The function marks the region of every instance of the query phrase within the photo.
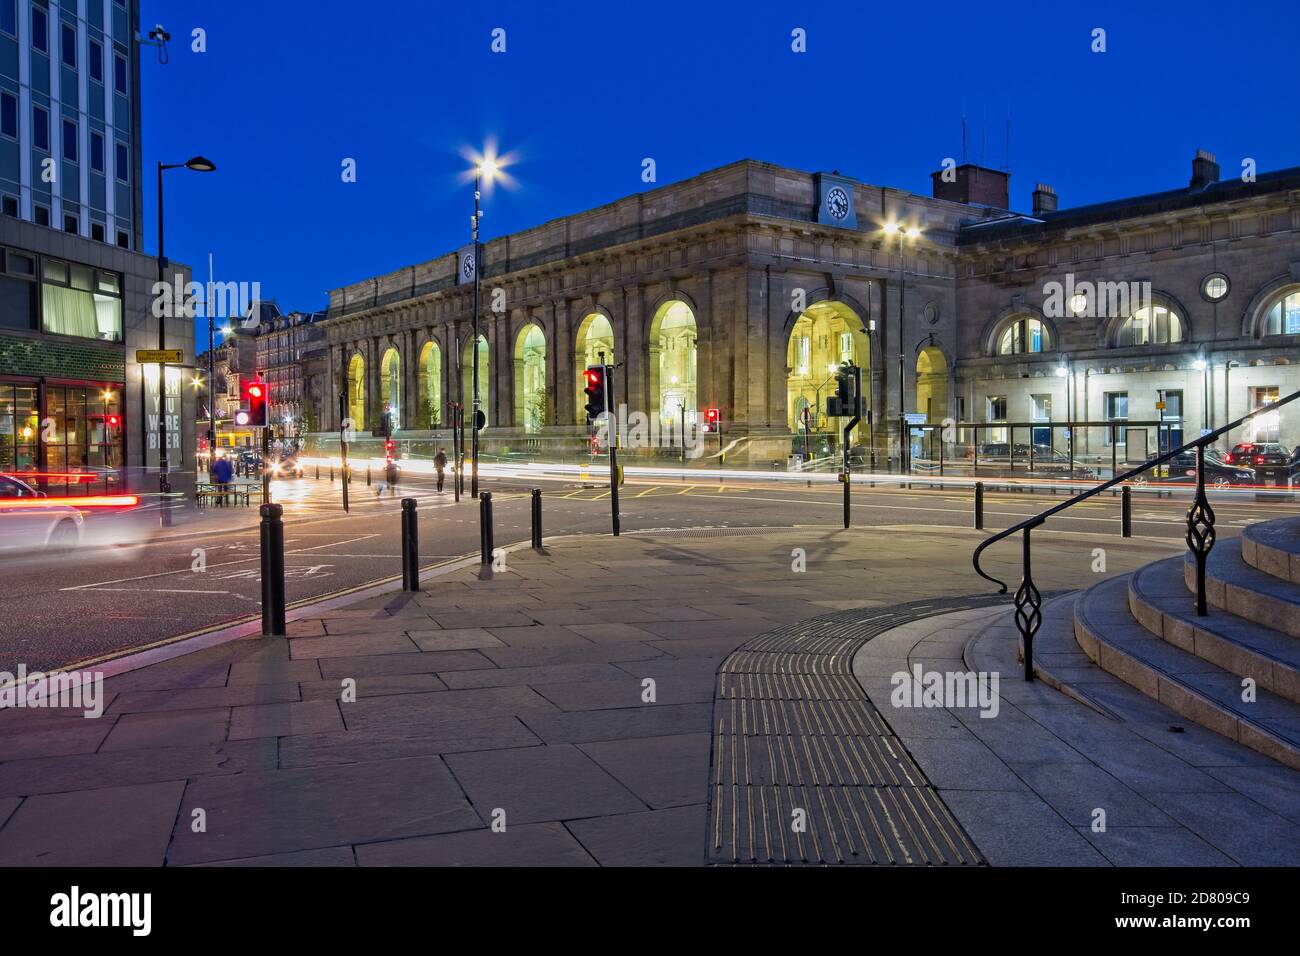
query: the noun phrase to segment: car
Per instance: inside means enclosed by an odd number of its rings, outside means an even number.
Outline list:
[[[271,463],[271,476],[278,478],[287,477],[302,478],[305,470],[295,455],[286,455]]]
[[[0,474],[0,550],[30,550],[38,548],[53,552],[72,550],[80,543],[84,516],[78,509],[59,503],[58,499],[51,499],[17,476]]]
[[[1237,444],[1230,454],[1223,456],[1229,464],[1269,469],[1278,469],[1287,467],[1292,457],[1290,449],[1277,442],[1250,442]]]
[[[1254,469],[1227,463],[1213,456],[1207,450],[1204,467],[1206,485],[1221,488],[1237,485],[1251,485],[1256,483],[1256,473]],[[1184,483],[1196,481],[1197,457],[1195,451],[1188,450],[1179,454],[1142,475],[1138,479],[1151,479],[1162,482]],[[1152,475],[1156,468],[1161,473]]]

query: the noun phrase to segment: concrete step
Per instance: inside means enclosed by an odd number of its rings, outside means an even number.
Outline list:
[[[1247,564],[1243,557],[1241,543],[1236,539],[1226,539],[1216,543],[1208,558],[1206,569],[1206,588],[1208,604],[1266,627],[1300,638],[1300,585],[1279,579]],[[1196,583],[1196,567],[1194,557],[1189,550],[1184,559],[1184,579],[1187,587],[1194,596]]]
[[[1089,658],[1105,670],[1184,717],[1295,769],[1300,769],[1300,705],[1264,689],[1258,689],[1254,702],[1243,702],[1241,677],[1156,636],[1133,617],[1128,608],[1129,575],[1107,580],[1088,589],[1076,599],[1074,621],[1076,641]]]
[[[1194,598],[1186,587],[1181,556],[1155,562],[1138,570],[1129,577],[1128,604],[1132,615],[1145,628],[1174,646],[1210,662],[1240,677],[1251,677],[1259,685],[1291,701],[1300,703],[1300,639],[1213,607],[1205,618],[1195,615]]]
[[[1242,556],[1246,563],[1258,570],[1284,581],[1300,585],[1300,516],[1268,521],[1246,527],[1242,532],[1241,541]]]

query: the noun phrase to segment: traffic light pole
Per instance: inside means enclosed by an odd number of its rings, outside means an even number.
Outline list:
[[[605,364],[605,353],[601,350],[599,357],[603,372],[603,394],[607,428],[609,437],[610,486],[611,492],[612,532],[614,536],[620,536],[620,526],[617,453],[618,431],[612,408],[612,367]]]
[[[346,379],[344,392],[340,396],[340,438],[342,482],[342,499],[344,512],[349,513],[348,464],[347,421],[346,416],[347,402]]]
[[[261,428],[262,478],[263,504],[271,504],[270,485],[270,466],[269,462],[270,448],[270,429],[269,425]]]

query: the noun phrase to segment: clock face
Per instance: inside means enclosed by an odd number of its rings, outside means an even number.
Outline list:
[[[462,263],[462,274],[465,279],[470,279],[474,277],[475,269],[474,259],[472,253],[468,253],[463,256]]]
[[[835,186],[826,195],[826,206],[831,215],[837,220],[845,219],[849,211],[849,198],[843,187]]]

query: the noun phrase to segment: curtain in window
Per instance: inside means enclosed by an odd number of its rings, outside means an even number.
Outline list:
[[[72,289],[43,283],[43,324],[46,332],[92,338],[98,338],[98,326],[94,304],[90,294]]]

